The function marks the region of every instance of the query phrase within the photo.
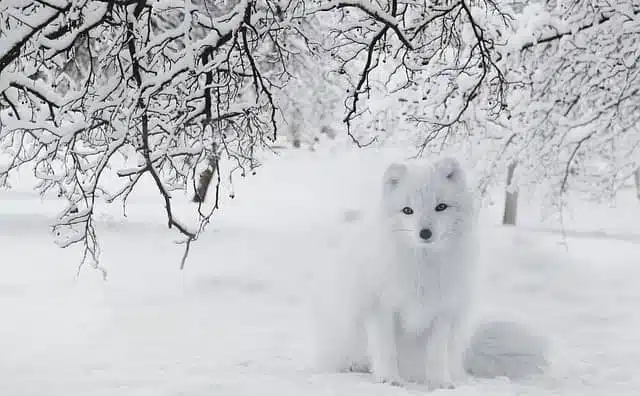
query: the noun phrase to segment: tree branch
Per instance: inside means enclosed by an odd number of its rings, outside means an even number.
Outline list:
[[[333,9],[350,8],[355,8],[359,9],[379,22],[385,25],[386,28],[393,30],[404,46],[408,49],[413,50],[414,47],[410,40],[399,27],[395,17],[374,6],[361,2],[357,2],[341,1],[339,0],[331,2],[327,5],[313,11],[313,12],[320,11],[328,11]]]
[[[613,12],[609,15],[601,15],[598,20],[584,25],[579,26],[578,28],[557,33],[553,35],[548,36],[538,39],[534,42],[525,43],[520,50],[523,51],[538,45],[548,43],[553,41],[558,40],[566,36],[575,35],[576,33],[584,31],[606,22],[610,21],[611,19],[617,13]],[[636,9],[632,10],[632,15],[640,15],[640,9]]]
[[[0,73],[2,73],[7,66],[20,55],[21,50],[29,40],[31,40],[33,36],[49,25],[63,13],[68,11],[71,7],[73,3],[69,3],[67,6],[61,9],[55,8],[51,8],[56,12],[51,12],[49,16],[43,19],[41,23],[23,30],[30,30],[27,32],[21,32],[23,35],[12,43],[13,37],[6,37],[0,41],[0,52],[2,52],[2,56],[0,56]]]

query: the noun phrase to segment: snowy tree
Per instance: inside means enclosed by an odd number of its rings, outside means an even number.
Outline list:
[[[296,96],[291,81],[298,79],[297,92],[309,87],[298,80],[318,56],[327,71],[310,84],[320,91],[329,74],[346,99],[343,120],[352,139],[360,145],[361,137],[352,125],[363,115],[377,115],[372,95],[383,92],[402,102],[413,122],[420,126],[423,145],[447,142],[473,101],[486,104],[481,107],[497,114],[504,107],[506,83],[494,50],[509,25],[509,17],[501,12],[493,1],[430,1],[421,3],[394,0],[374,2],[350,1],[298,1],[284,4],[273,0],[189,1],[7,0],[0,7],[0,183],[7,185],[11,173],[22,167],[31,167],[38,181],[38,192],[53,191],[69,201],[54,227],[60,245],[85,244],[85,260],[98,262],[98,246],[94,228],[94,209],[101,201],[125,200],[143,177],[151,178],[165,206],[168,227],[177,229],[188,245],[199,236],[218,204],[222,163],[226,168],[224,177],[248,174],[258,165],[257,153],[275,143],[287,97]],[[179,193],[189,190],[196,196],[199,226],[178,217],[174,209]],[[215,180],[214,193],[204,194],[206,178]],[[309,109],[317,98],[311,97],[307,102],[289,107]],[[327,109],[335,107],[329,99]]]
[[[463,125],[472,132],[457,144],[467,147],[469,155],[475,157],[480,178],[480,191],[485,193],[493,186],[508,184],[505,194],[505,223],[515,221],[518,189],[526,189],[528,194],[540,194],[551,208],[563,209],[567,193],[577,193],[592,199],[605,200],[612,198],[621,187],[631,182],[640,161],[640,131],[638,127],[640,80],[639,48],[640,38],[640,3],[628,0],[604,1],[540,1],[508,1],[501,10],[513,17],[504,39],[496,48],[499,66],[508,84],[503,110],[494,116],[475,104],[465,115]]]
[[[507,134],[504,141],[512,145],[511,158],[505,158],[505,165],[515,157],[518,161],[517,178],[520,184],[544,183],[557,197],[570,190],[585,192],[598,198],[611,197],[623,184],[628,183],[640,163],[640,31],[640,4],[635,0],[592,1],[566,1],[534,3],[524,8],[517,23],[517,30],[504,54],[513,73],[508,78],[523,82],[512,93],[509,115],[515,117],[511,124],[516,126],[513,135]]]
[[[358,131],[349,131],[355,142],[364,145],[380,137],[381,132],[406,136],[422,151],[432,148],[439,149],[455,137],[464,138],[468,129],[464,126],[465,114],[473,102],[485,112],[494,115],[503,110],[508,83],[499,64],[497,47],[504,41],[504,33],[510,28],[511,16],[505,13],[492,1],[442,1],[414,2],[392,1],[386,8],[397,23],[380,26],[370,18],[378,11],[359,4],[355,7],[349,7],[349,2],[332,2],[324,9],[335,8],[341,11],[336,16],[340,23],[333,22],[327,29],[331,33],[323,43],[340,66],[336,72],[344,78],[347,87],[346,114],[342,119],[349,128],[363,113],[368,115]]]
[[[54,190],[70,202],[54,228],[62,246],[83,242],[87,255],[96,261],[98,248],[93,225],[93,212],[98,196],[106,200],[125,199],[145,174],[152,178],[164,202],[169,227],[177,228],[190,243],[201,231],[175,217],[171,192],[187,189],[201,171],[219,163],[211,159],[224,155],[240,173],[250,172],[257,164],[254,151],[276,136],[276,110],[271,88],[289,77],[285,71],[275,77],[277,66],[266,67],[265,45],[276,42],[281,70],[288,62],[289,54],[281,37],[290,21],[284,22],[281,10],[269,3],[257,4],[245,1],[231,3],[142,1],[114,2],[46,2],[16,1],[7,3],[2,10],[2,35],[0,66],[3,104],[1,142],[4,159],[0,173],[4,184],[11,170],[31,164],[39,181],[38,191]],[[218,193],[208,207],[201,202],[198,208],[202,227],[218,204]],[[116,187],[106,181],[113,168],[121,180]]]

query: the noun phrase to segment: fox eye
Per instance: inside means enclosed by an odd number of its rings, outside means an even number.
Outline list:
[[[448,205],[444,203],[440,203],[435,207],[435,211],[438,212],[440,212],[446,210],[448,207]]]
[[[414,213],[414,210],[410,207],[407,206],[402,209],[402,212],[407,215],[410,215]]]

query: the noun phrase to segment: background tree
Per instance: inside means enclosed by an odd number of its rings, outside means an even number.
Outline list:
[[[474,158],[476,171],[480,174],[480,191],[486,194],[491,188],[508,186],[505,196],[505,223],[515,222],[517,199],[513,194],[520,190],[543,197],[543,202],[553,208],[564,209],[566,194],[578,194],[590,199],[609,200],[624,186],[632,182],[632,175],[640,162],[640,132],[637,127],[638,115],[639,74],[640,6],[637,2],[625,0],[607,1],[580,1],[558,2],[541,0],[529,2],[510,2],[502,6],[502,11],[511,16],[509,29],[504,32],[504,39],[496,45],[498,64],[508,82],[503,110],[493,116],[476,104],[464,114],[462,125],[472,132],[456,143]]]
[[[524,7],[505,55],[509,78],[523,82],[512,93],[509,115],[513,116],[518,126],[510,143],[518,149],[512,152],[519,164],[515,177],[520,185],[541,184],[550,192],[549,196],[559,198],[569,191],[587,193],[591,198],[610,198],[624,185],[629,182],[640,161],[640,15],[640,3],[630,0],[594,1],[542,2]]]

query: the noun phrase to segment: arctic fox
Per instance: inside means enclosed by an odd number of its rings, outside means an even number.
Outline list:
[[[470,374],[478,376],[517,376],[536,373],[546,364],[544,343],[519,326],[500,322],[483,324],[471,337],[467,337],[467,324],[474,280],[474,253],[473,233],[475,216],[473,195],[468,188],[463,169],[455,159],[443,158],[431,164],[411,163],[390,165],[384,174],[380,215],[368,229],[367,244],[354,261],[349,284],[344,285],[347,292],[344,300],[350,309],[344,312],[341,342],[332,344],[334,363],[341,370],[371,372],[377,381],[398,385],[406,381],[423,383],[432,388],[450,388]]]

